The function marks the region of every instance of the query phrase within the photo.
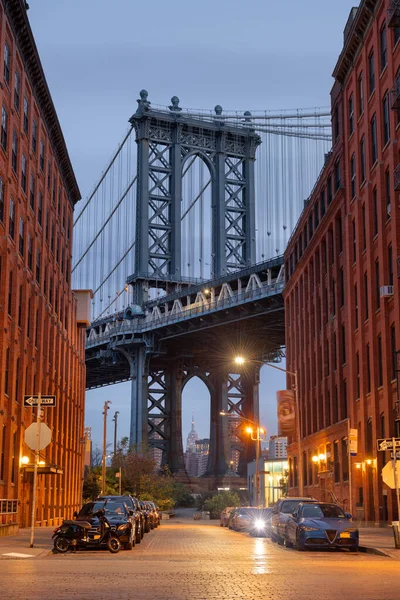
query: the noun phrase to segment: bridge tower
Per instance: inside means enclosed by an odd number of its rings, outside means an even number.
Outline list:
[[[137,146],[137,201],[134,273],[127,280],[132,289],[134,305],[130,307],[129,317],[139,318],[151,288],[161,288],[170,294],[194,283],[181,275],[182,254],[181,222],[182,182],[185,164],[193,157],[200,157],[208,167],[211,179],[212,247],[212,278],[221,277],[255,263],[255,192],[254,173],[255,153],[260,140],[252,125],[250,112],[244,113],[242,122],[236,126],[225,123],[221,106],[215,106],[215,115],[193,116],[181,110],[177,96],[172,98],[169,110],[152,109],[147,91],[141,90],[137,110],[129,121],[135,129]],[[128,348],[118,348],[129,361],[132,386],[130,442],[135,445],[147,444],[162,451],[163,461],[174,472],[184,471],[182,442],[181,405],[182,390],[190,370],[184,360],[180,366],[163,360],[154,335],[150,333],[132,340]],[[209,475],[225,475],[229,462],[228,423],[219,417],[219,411],[229,409],[228,372],[222,372],[214,364],[191,365],[208,380],[211,399],[211,422]],[[251,392],[243,404],[250,419],[258,415],[258,396],[251,387]]]

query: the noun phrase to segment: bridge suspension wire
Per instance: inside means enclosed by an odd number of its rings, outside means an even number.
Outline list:
[[[292,231],[324,163],[325,154],[331,149],[329,111],[308,109],[304,111],[262,112],[252,114],[250,122],[237,112],[230,118],[224,113],[224,123],[228,126],[252,128],[261,136],[261,143],[257,151],[255,165],[256,211],[256,260],[261,261],[283,253]],[[93,318],[99,318],[114,308],[120,310],[129,302],[129,290],[126,292],[126,278],[134,272],[134,259],[136,223],[137,152],[135,140],[130,129],[107,165],[89,198],[83,202],[74,226],[74,249],[73,284],[75,288],[89,288],[94,290],[93,307]],[[211,237],[212,227],[211,179],[208,165],[199,154],[190,154],[182,169],[181,234],[182,253],[181,274],[190,278],[211,279],[213,260]],[[203,120],[216,119],[210,112]],[[159,295],[162,291],[158,289],[155,293]]]

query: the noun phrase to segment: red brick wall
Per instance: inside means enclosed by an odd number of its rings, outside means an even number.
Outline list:
[[[20,502],[20,524],[27,525],[30,517],[31,476],[20,469],[20,456],[27,455],[32,461],[33,455],[24,444],[24,431],[32,421],[32,409],[23,407],[23,394],[56,394],[58,407],[45,409],[44,420],[53,431],[53,442],[42,452],[46,460],[61,467],[64,475],[40,475],[37,521],[55,524],[65,515],[71,515],[80,502],[84,421],[84,398],[85,378],[84,355],[84,332],[76,327],[76,308],[71,286],[72,220],[73,206],[54,151],[55,142],[47,130],[11,29],[0,3],[0,111],[4,106],[8,117],[8,139],[4,146],[0,144],[0,176],[3,188],[4,207],[0,227],[0,454],[4,443],[4,466],[0,475],[0,498],[18,498]],[[4,59],[5,43],[10,51],[10,72],[8,85],[4,74]],[[10,234],[10,198],[14,200],[14,240]],[[18,143],[15,170],[12,149],[14,132]],[[19,104],[16,99],[15,88],[16,72],[20,79]],[[26,160],[26,190],[23,189],[23,156]],[[23,224],[23,253],[20,245],[20,220]],[[30,108],[24,116],[24,99]],[[34,128],[36,128],[36,150],[34,146]],[[40,217],[39,196],[43,205]],[[41,164],[41,147],[43,147],[43,160]]]
[[[399,284],[396,261],[400,253],[400,218],[399,195],[394,188],[394,170],[400,161],[398,152],[399,130],[397,112],[390,109],[390,138],[385,145],[383,138],[384,118],[383,99],[393,86],[400,63],[400,41],[395,45],[393,29],[387,28],[387,66],[380,71],[380,31],[386,20],[387,2],[376,2],[376,11],[372,20],[363,24],[365,35],[363,44],[350,36],[335,70],[336,80],[332,92],[332,119],[334,124],[337,105],[341,132],[334,140],[332,153],[287,248],[285,259],[288,282],[284,293],[286,310],[288,370],[298,369],[303,448],[306,453],[338,441],[340,448],[344,448],[348,425],[334,429],[334,424],[349,417],[351,427],[359,430],[358,455],[352,461],[352,498],[350,510],[369,521],[376,522],[397,517],[393,494],[381,481],[380,470],[389,457],[377,452],[376,439],[398,433],[394,415],[397,384],[392,372],[392,350],[400,349],[400,325]],[[340,169],[343,188],[337,193],[315,231],[306,251],[295,266],[295,254],[299,244],[299,237],[305,229],[331,173],[336,157],[340,157]],[[346,470],[347,454],[339,451],[338,481],[333,480],[333,491],[343,503],[349,496],[349,485],[342,475]],[[389,246],[392,254],[394,296],[378,300],[380,287],[389,284]],[[375,90],[369,94],[369,71],[368,58],[373,50],[375,61]],[[372,165],[372,118],[376,118],[377,144],[377,159]],[[365,181],[361,174],[361,139],[365,140]],[[354,155],[356,168],[355,194],[352,193],[351,159]],[[362,74],[364,89],[364,107],[361,111],[358,82]],[[386,205],[386,171],[390,179],[390,214]],[[354,103],[353,132],[350,131],[350,97]],[[341,222],[343,243],[341,252],[339,245],[339,218]],[[327,477],[321,473],[319,488],[326,487]],[[343,270],[344,296],[342,303],[341,270]],[[333,239],[334,258],[329,258]],[[328,256],[326,269],[323,258],[327,251]],[[382,350],[381,369],[379,358],[380,346]],[[374,204],[374,189],[376,196],[376,210]],[[289,451],[296,453],[293,445]],[[369,349],[369,370],[367,354]]]

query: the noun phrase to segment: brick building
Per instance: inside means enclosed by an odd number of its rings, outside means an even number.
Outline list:
[[[72,516],[81,499],[83,461],[85,369],[84,361],[85,329],[85,316],[77,316],[80,300],[85,301],[85,295],[71,291],[71,265],[73,208],[80,195],[56,113],[45,78],[27,16],[25,2],[21,0],[1,0],[0,5],[0,86],[1,128],[0,141],[0,535],[13,530],[13,523],[25,526],[30,522],[32,485],[33,453],[24,443],[24,432],[36,414],[35,410],[23,406],[23,394],[56,394],[57,408],[44,408],[44,421],[52,429],[53,441],[41,454],[38,483],[37,523],[50,525],[57,524],[64,515]],[[23,455],[27,464],[20,462]]]
[[[352,9],[344,33],[344,45],[333,74],[335,80],[331,93],[333,146],[290,240],[285,254],[286,284],[284,292],[286,315],[287,369],[298,372],[298,394],[301,436],[301,457],[297,456],[297,443],[288,447],[291,494],[298,493],[303,482],[305,493],[326,500],[337,499],[345,508],[361,519],[375,523],[397,518],[395,493],[382,483],[380,471],[390,457],[389,453],[377,452],[377,438],[399,435],[396,353],[400,348],[400,319],[398,266],[400,254],[400,157],[398,144],[400,136],[400,8],[397,1],[362,0],[359,7]],[[356,457],[349,457],[348,436],[350,428],[358,431],[358,449]]]

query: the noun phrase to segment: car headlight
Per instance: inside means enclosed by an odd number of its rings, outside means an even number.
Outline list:
[[[266,524],[265,521],[261,520],[262,519],[257,519],[254,524],[256,528],[260,529],[264,528]]]
[[[353,533],[357,531],[357,528],[349,528],[342,531],[345,531],[343,532],[349,533]]]
[[[120,531],[124,531],[130,528],[130,524],[126,523],[128,524],[123,524],[118,526],[117,530]]]
[[[301,531],[307,531],[305,532],[313,531],[317,531],[320,529],[318,528],[306,526],[300,526],[299,529]]]

